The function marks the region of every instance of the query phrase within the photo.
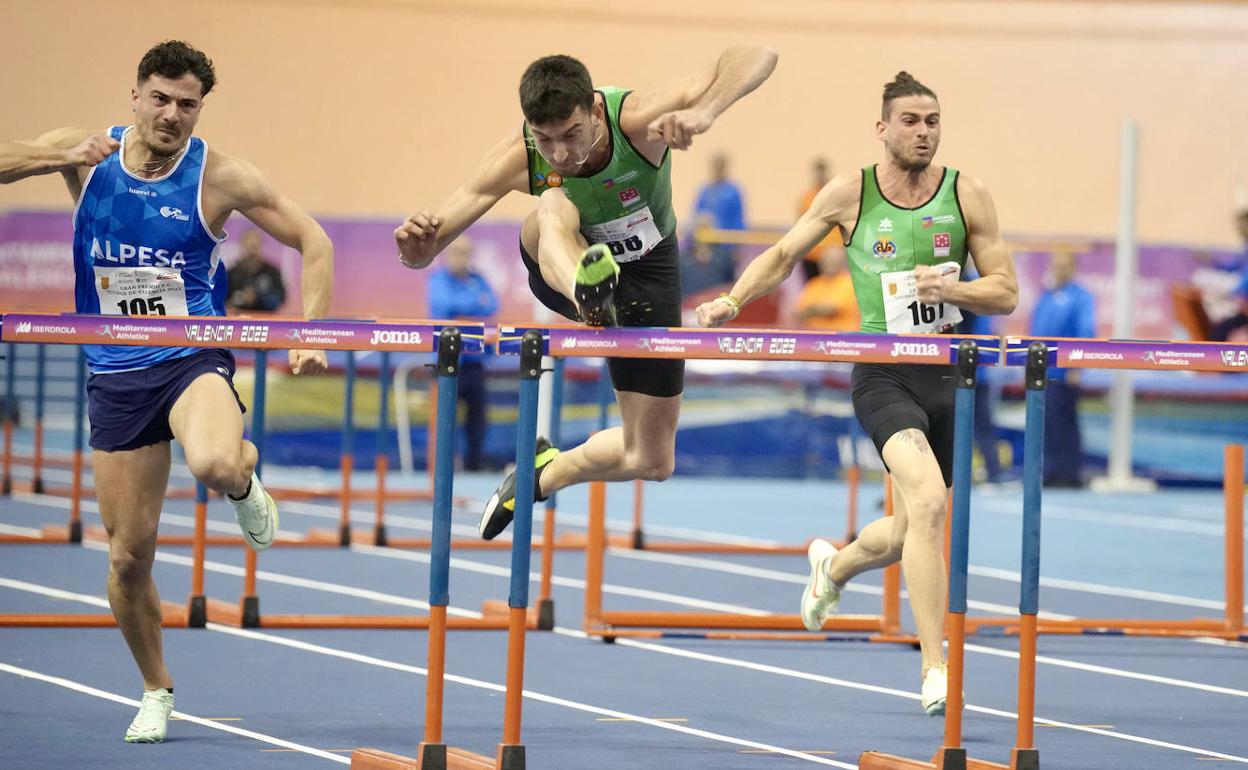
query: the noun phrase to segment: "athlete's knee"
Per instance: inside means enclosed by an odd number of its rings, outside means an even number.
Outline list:
[[[907,498],[908,529],[913,534],[926,539],[943,539],[947,497],[944,486],[935,486],[922,489]]]
[[[130,545],[114,543],[110,545],[109,557],[110,569],[115,581],[124,588],[139,586],[147,582],[150,578],[154,561],[154,549],[138,545]]]
[[[669,451],[656,451],[651,449],[626,452],[625,456],[628,469],[634,478],[647,481],[665,481],[673,474],[675,467],[675,460],[674,453]]]
[[[888,537],[885,543],[885,550],[882,555],[887,556],[890,560],[895,561],[900,559],[902,554],[906,535],[906,528],[895,527]]]
[[[540,229],[537,212],[535,210],[526,216],[522,224],[521,235],[521,242],[531,258],[536,259],[539,253],[540,233]]]
[[[233,492],[245,475],[242,458],[238,451],[231,452],[220,449],[188,451],[186,455],[188,469],[195,478],[209,488],[219,491]]]
[[[562,226],[569,227],[574,230],[579,227],[579,211],[561,188],[550,188],[542,193],[539,198],[537,213],[538,222],[539,226]]]

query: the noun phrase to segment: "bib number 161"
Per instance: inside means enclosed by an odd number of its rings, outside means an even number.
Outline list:
[[[934,323],[938,318],[943,319],[945,315],[945,305],[943,302],[936,305],[931,305],[915,301],[906,306],[911,312],[914,326],[926,325]]]

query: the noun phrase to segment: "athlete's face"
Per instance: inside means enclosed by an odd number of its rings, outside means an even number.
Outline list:
[[[566,120],[529,126],[537,150],[556,172],[564,176],[577,176],[582,169],[592,165],[589,161],[596,150],[602,146],[605,128],[602,107],[596,100],[590,111],[579,106]]]
[[[178,78],[172,79],[153,74],[132,91],[136,127],[140,137],[154,156],[169,156],[179,151],[191,135],[197,122],[202,104],[202,83],[193,75],[187,73]]]
[[[939,103],[929,96],[908,96],[895,99],[890,104],[891,110],[887,121],[877,121],[877,135],[885,145],[887,151],[895,163],[904,169],[920,170],[931,164],[939,144],[941,127]]]

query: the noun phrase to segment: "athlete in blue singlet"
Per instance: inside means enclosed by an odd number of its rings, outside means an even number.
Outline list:
[[[303,291],[305,316],[318,318],[328,312],[332,279],[333,246],[319,225],[248,163],[213,151],[193,133],[204,98],[216,82],[211,60],[184,42],[170,41],[154,46],[141,60],[133,96],[134,126],[110,128],[106,133],[61,128],[30,142],[0,142],[0,183],[60,171],[76,204],[74,249],[76,311],[114,316],[224,316],[217,289],[226,279],[218,254],[227,218],[236,210],[279,241],[300,251],[304,258]],[[115,618],[145,681],[140,710],[124,736],[127,743],[163,742],[173,702],[173,682],[163,660],[160,601],[151,575],[158,523],[170,470],[170,441],[177,437],[194,478],[231,498],[245,539],[256,551],[271,545],[277,526],[277,508],[256,477],[257,447],[243,439],[242,406],[233,387],[234,359],[228,350],[99,344],[84,346],[91,373],[87,386],[94,479],[100,513],[109,537],[108,595]],[[323,351],[290,351],[294,373],[316,373],[326,369]]]

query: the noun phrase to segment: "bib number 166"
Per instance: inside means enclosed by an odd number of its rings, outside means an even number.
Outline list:
[[[643,249],[644,244],[641,238],[635,235],[621,240],[614,240],[605,242],[614,257],[622,256],[628,253],[637,252]]]

